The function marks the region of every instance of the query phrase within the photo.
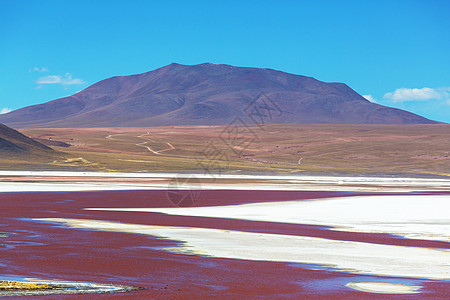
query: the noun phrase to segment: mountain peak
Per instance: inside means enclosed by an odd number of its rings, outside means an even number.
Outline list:
[[[113,77],[103,80],[71,96],[17,110],[6,115],[0,115],[0,121],[14,127],[120,127],[182,125],[226,125],[238,117],[251,124],[252,119],[246,113],[250,104],[254,105],[253,109],[261,109],[270,104],[279,108],[280,113],[264,121],[273,124],[427,124],[439,123],[405,111],[391,108],[370,102],[343,83],[326,83],[310,77],[291,74],[276,70],[234,66],[223,64],[204,63],[195,65],[185,65],[173,63],[158,69],[137,75]],[[266,96],[266,100],[256,99],[262,92]]]

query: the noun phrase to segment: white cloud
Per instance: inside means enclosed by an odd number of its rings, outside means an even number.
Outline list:
[[[376,99],[371,95],[362,95],[364,98],[371,102],[376,103],[377,103]]]
[[[38,68],[40,67],[35,67],[31,69],[29,69],[29,72],[49,72],[49,69],[44,67]]]
[[[62,78],[61,77],[60,75],[50,75],[48,76],[40,77],[37,81],[38,84],[56,84],[61,83]]]
[[[0,114],[5,114],[12,111],[11,109],[7,108],[3,108],[1,109],[0,110]]]
[[[83,80],[79,78],[72,78],[72,76],[70,73],[66,73],[64,76],[60,75],[50,75],[42,77],[41,77],[35,82],[38,84],[51,84],[70,85],[76,85],[83,84],[87,83]]]
[[[386,93],[383,98],[390,100],[394,102],[417,101],[425,101],[435,99],[450,99],[450,87],[430,88],[425,87],[423,88],[401,88],[397,89],[393,92]]]

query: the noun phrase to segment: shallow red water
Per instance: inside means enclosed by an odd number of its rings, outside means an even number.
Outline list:
[[[175,245],[174,242],[136,234],[105,232],[67,228],[48,223],[31,221],[30,218],[69,218],[103,220],[152,225],[168,225],[198,227],[322,237],[333,239],[421,247],[450,248],[449,243],[433,241],[400,239],[384,234],[351,233],[330,230],[317,226],[178,216],[170,216],[154,213],[89,211],[82,210],[87,207],[169,207],[174,205],[168,199],[166,191],[110,191],[104,192],[0,193],[0,231],[17,233],[0,240],[5,245],[0,248],[0,278],[11,275],[49,279],[121,284],[146,287],[146,290],[122,294],[86,295],[70,295],[63,297],[70,299],[93,297],[148,298],[201,298],[209,296],[239,299],[243,296],[254,298],[265,296],[271,298],[339,298],[343,299],[380,298],[380,295],[355,291],[344,286],[350,281],[374,281],[403,282],[423,286],[422,293],[415,295],[389,295],[389,298],[401,299],[424,298],[445,298],[450,292],[450,282],[440,281],[400,278],[393,279],[374,276],[365,276],[327,270],[307,270],[305,266],[283,263],[213,258],[169,253],[158,249],[162,246]],[[203,191],[196,205],[203,206],[272,201],[280,201],[358,195],[363,193],[282,191]],[[54,299],[50,295],[40,298]]]

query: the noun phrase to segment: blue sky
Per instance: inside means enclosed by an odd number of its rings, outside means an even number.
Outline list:
[[[123,1],[40,1],[0,0],[0,112],[45,102],[72,94],[100,80],[117,75],[128,75],[149,71],[171,63],[192,64],[207,62],[277,69],[296,74],[311,76],[323,81],[344,82],[361,94],[381,104],[406,109],[435,120],[450,122],[450,1],[379,1]]]

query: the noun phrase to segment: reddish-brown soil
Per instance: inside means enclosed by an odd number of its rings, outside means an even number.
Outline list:
[[[74,161],[53,160],[45,165],[40,165],[40,169],[72,169],[137,172],[186,173],[216,173],[223,172],[252,173],[314,173],[377,174],[433,175],[450,176],[450,124],[435,125],[266,125],[262,127],[254,126],[250,128],[258,137],[250,141],[244,130],[242,134],[230,134],[229,138],[233,143],[223,138],[229,134],[227,126],[185,126],[106,128],[71,128],[21,129],[22,133],[34,138],[53,143],[57,141],[72,145],[68,147],[54,147],[55,149],[66,153],[68,157],[86,159]],[[0,157],[0,169],[15,170],[33,170],[37,168],[29,162],[20,164]],[[247,141],[244,148],[240,143],[241,139]]]
[[[49,223],[32,221],[31,218],[71,218],[116,221],[152,225],[170,225],[213,228],[322,237],[335,239],[410,246],[450,248],[449,243],[395,238],[390,235],[342,232],[335,231],[316,226],[177,216],[170,216],[154,213],[91,211],[82,210],[87,207],[172,207],[166,191],[112,191],[106,192],[5,193],[0,194],[0,231],[16,233],[0,240],[4,245],[0,247],[0,277],[17,276],[62,280],[110,283],[145,287],[145,290],[121,294],[90,295],[94,298],[113,298],[130,299],[159,298],[194,299],[213,297],[238,299],[243,297],[252,298],[266,297],[271,298],[351,299],[380,298],[380,295],[355,291],[344,286],[350,281],[380,281],[382,277],[358,275],[328,270],[307,270],[305,266],[282,263],[214,258],[170,253],[157,248],[176,244],[174,242],[149,236],[68,228]],[[205,206],[270,201],[280,201],[351,195],[356,193],[283,191],[203,191],[196,205]],[[400,280],[423,286],[422,294],[402,296],[388,295],[393,299],[445,298],[450,292],[450,282],[442,281],[400,278],[384,278],[385,281]],[[69,295],[59,298],[76,299],[85,299],[87,295]],[[50,296],[43,296],[38,299],[54,299]]]

